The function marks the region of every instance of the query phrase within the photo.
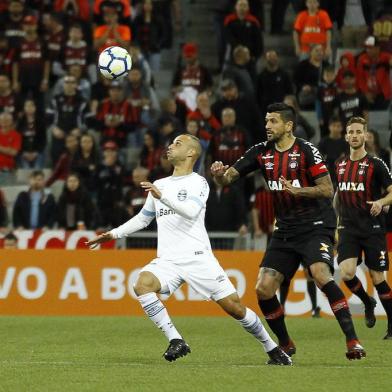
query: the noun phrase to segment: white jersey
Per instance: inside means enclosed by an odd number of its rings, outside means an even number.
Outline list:
[[[144,226],[148,225],[154,217],[156,217],[158,230],[158,242],[157,257],[178,262],[199,255],[212,255],[211,246],[204,222],[205,218],[206,204],[209,194],[209,186],[206,179],[194,172],[184,176],[171,176],[155,181],[154,185],[158,188],[162,195],[161,199],[155,199],[150,192],[143,208],[137,216],[118,228],[112,230],[113,238],[120,238],[138,230]],[[134,219],[139,218],[140,223]]]
[[[157,222],[158,232],[158,243],[157,256],[169,259],[177,259],[183,257],[188,257],[211,252],[211,246],[204,222],[205,220],[206,204],[209,194],[209,186],[205,178],[193,172],[194,173],[184,176],[177,177],[171,176],[155,181],[154,185],[162,192],[162,199],[155,199],[149,194],[144,208],[149,211],[154,211]],[[181,214],[175,211],[177,205],[185,212]],[[196,211],[200,212],[195,216]]]

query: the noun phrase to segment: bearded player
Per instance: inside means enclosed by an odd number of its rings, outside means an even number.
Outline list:
[[[362,261],[362,252],[372,280],[387,315],[388,321],[387,332],[384,339],[392,341],[392,291],[385,278],[385,272],[389,267],[389,263],[385,232],[385,218],[384,207],[392,205],[392,179],[390,171],[384,161],[367,153],[365,143],[367,135],[367,121],[360,117],[352,117],[347,124],[345,137],[350,147],[350,155],[339,160],[336,164],[336,172],[338,185],[334,200],[339,219],[338,231],[339,235],[338,246],[338,262],[342,279],[351,292],[360,298],[365,307],[365,318],[366,324],[370,329],[375,325],[376,321],[374,310],[376,303],[375,299],[369,296],[356,275],[357,264]]]
[[[279,340],[279,344],[290,356],[296,352],[296,348],[288,333],[284,319],[284,311],[276,296],[276,292],[284,280],[290,281],[301,263],[307,269],[317,285],[326,296],[333,312],[345,336],[347,349],[346,356],[349,360],[363,358],[366,354],[357,337],[348,304],[342,291],[333,279],[333,249],[336,218],[332,205],[333,187],[327,167],[316,147],[310,143],[293,135],[296,124],[296,114],[292,108],[282,103],[268,105],[266,117],[267,142],[254,145],[230,168],[221,162],[214,162],[211,167],[211,172],[217,182],[225,186],[255,171],[261,171],[273,195],[276,220],[275,228],[261,264],[256,289],[259,305],[270,327]]]

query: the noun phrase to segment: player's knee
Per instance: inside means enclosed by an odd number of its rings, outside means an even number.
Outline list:
[[[323,287],[323,286],[333,279],[329,270],[323,267],[321,268],[313,268],[311,272],[312,272],[312,275],[315,282],[319,288]]]
[[[373,283],[375,285],[377,285],[381,283],[385,280],[385,277],[384,272],[372,270],[369,270],[370,275]]]
[[[261,300],[265,300],[270,299],[274,296],[276,291],[272,285],[267,282],[262,281],[258,281],[256,285],[256,294],[258,299]]]
[[[134,285],[134,290],[137,296],[157,291],[155,285],[154,279],[148,275],[146,275],[140,274],[135,284]]]
[[[340,270],[341,277],[343,281],[347,281],[352,280],[355,276],[355,274],[356,270],[352,268],[341,267]]]

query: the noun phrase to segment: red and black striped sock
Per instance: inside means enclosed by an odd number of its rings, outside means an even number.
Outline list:
[[[346,342],[358,341],[348,304],[344,295],[342,291],[334,281],[330,281],[322,287],[322,291],[324,292],[327,297],[330,304],[332,310],[341,328],[346,337]]]
[[[376,285],[375,286],[382,304],[386,312],[388,319],[388,323],[392,325],[392,291],[390,287],[386,281],[384,279],[384,281]]]
[[[290,340],[285,323],[284,318],[284,312],[283,308],[275,295],[275,296],[270,299],[266,300],[259,299],[258,303],[261,310],[268,324],[277,337],[279,341],[279,345],[283,346],[287,346],[289,344]]]
[[[372,304],[370,300],[370,298],[366,291],[365,291],[361,282],[356,275],[352,280],[344,281],[344,282],[348,288],[349,288],[352,293],[359,297],[366,307],[367,306],[371,306]]]

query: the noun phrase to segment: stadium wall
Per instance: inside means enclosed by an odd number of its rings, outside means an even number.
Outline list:
[[[155,250],[59,250],[55,249],[39,250],[2,250],[0,258],[0,315],[143,315],[132,288],[139,271],[143,266],[155,257]],[[257,310],[254,288],[262,253],[258,252],[234,251],[215,251],[216,256],[237,288],[244,303]],[[189,287],[185,285],[170,298],[165,300],[171,315],[190,315],[194,316],[223,315],[219,307],[213,303],[202,298]],[[286,314],[296,316],[304,316],[310,314],[310,302],[306,289],[306,282],[303,271],[299,270],[294,278],[286,306]],[[355,298],[342,286],[346,292],[353,314],[363,314],[363,308]],[[332,315],[327,301],[322,293],[318,291],[319,304],[324,315]],[[370,278],[364,270],[360,269],[359,276],[365,287],[370,287],[369,292],[376,297],[373,287],[369,286]],[[379,302],[375,312],[379,315],[385,314]],[[388,278],[391,282],[391,272]]]

